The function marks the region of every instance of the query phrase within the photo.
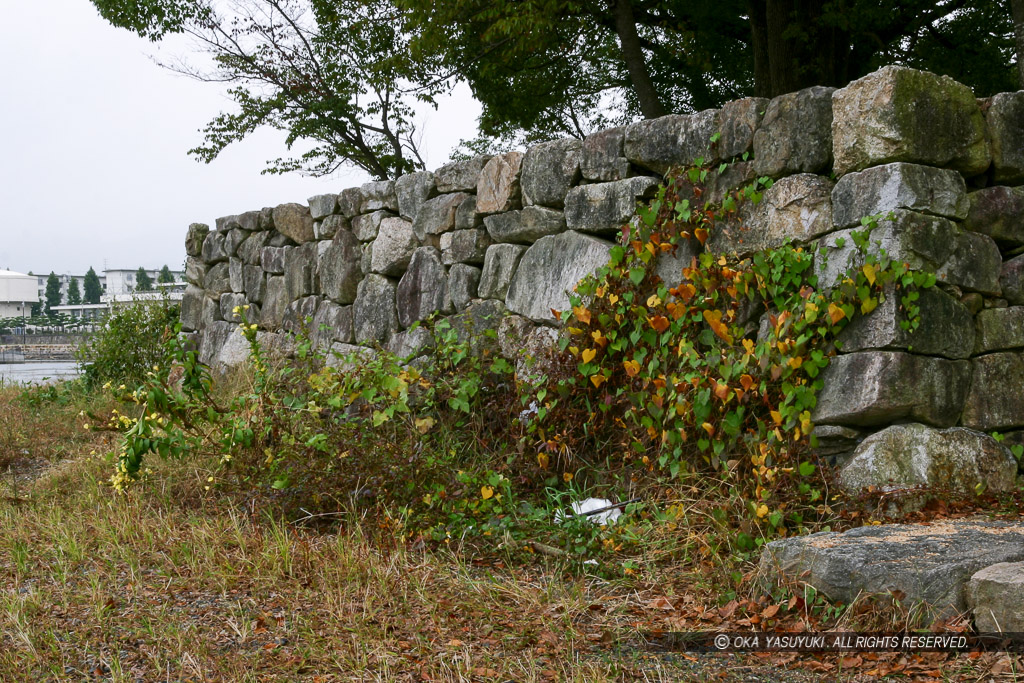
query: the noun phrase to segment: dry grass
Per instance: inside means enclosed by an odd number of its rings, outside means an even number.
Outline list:
[[[208,473],[195,465],[157,466],[147,483],[119,496],[105,484],[111,465],[89,452],[102,451],[113,435],[82,434],[72,417],[80,406],[53,408],[71,421],[52,430],[41,448],[59,447],[60,463],[0,502],[0,681],[45,680],[179,681],[508,680],[802,680],[851,677],[840,664],[826,662],[814,673],[787,670],[759,657],[665,655],[613,649],[613,642],[639,628],[701,627],[700,619],[686,621],[680,614],[714,613],[718,571],[707,554],[697,551],[687,566],[644,562],[634,580],[609,580],[569,573],[560,561],[540,558],[524,564],[519,554],[472,562],[456,548],[434,552],[411,550],[401,524],[347,520],[335,534],[309,533],[285,522],[254,518],[213,491],[196,497]],[[707,548],[683,523],[652,539],[652,549],[671,541]],[[0,392],[0,420],[25,418],[13,392]],[[678,609],[665,611],[662,596],[669,596]]]

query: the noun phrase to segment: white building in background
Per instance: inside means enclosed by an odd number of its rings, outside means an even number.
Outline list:
[[[117,296],[131,294],[135,292],[137,284],[136,279],[137,269],[108,269],[97,273],[98,278],[104,295]],[[78,281],[79,292],[84,298],[84,281],[85,275],[65,275],[57,275],[61,285],[61,298],[62,304],[67,304],[68,289],[72,280]],[[38,286],[38,301],[46,301],[46,285],[48,278],[48,274],[36,275]],[[157,280],[160,274],[160,269],[146,271],[153,283],[155,291],[159,291]],[[176,283],[182,282],[184,278],[184,271],[170,271]]]
[[[40,300],[37,289],[35,276],[28,275],[7,270],[0,270],[0,318],[27,317],[31,314],[31,307]]]

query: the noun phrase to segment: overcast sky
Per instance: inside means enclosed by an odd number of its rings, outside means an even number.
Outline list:
[[[188,56],[188,45],[180,41],[162,48],[106,23],[88,0],[0,0],[0,62],[4,67],[0,115],[0,267],[22,272],[82,274],[88,268],[182,267],[186,226],[194,221],[212,224],[216,217],[291,201],[360,184],[369,179],[363,172],[347,168],[330,178],[261,175],[265,160],[287,155],[282,134],[265,130],[229,148],[210,165],[200,164],[185,153],[203,139],[199,131],[210,118],[233,105],[217,85],[192,81],[153,64],[151,57]],[[442,165],[459,139],[473,137],[479,108],[463,87],[455,98],[423,114],[424,142],[429,169]]]

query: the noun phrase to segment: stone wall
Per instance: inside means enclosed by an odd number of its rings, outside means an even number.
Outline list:
[[[409,327],[433,314],[468,316],[489,325],[514,328],[530,342],[551,337],[552,309],[565,309],[573,284],[601,265],[639,201],[649,198],[667,169],[696,159],[737,162],[708,179],[713,199],[762,175],[777,180],[757,207],[746,207],[742,228],[722,227],[706,245],[712,251],[748,254],[790,239],[824,248],[817,258],[822,284],[833,284],[859,257],[849,236],[863,216],[892,211],[895,217],[876,229],[872,241],[917,268],[935,272],[941,285],[921,297],[922,326],[912,335],[903,330],[897,296],[843,331],[844,350],[829,367],[814,419],[825,451],[848,456],[867,435],[894,423],[917,423],[936,429],[962,426],[985,431],[1024,430],[1024,92],[1001,94],[979,102],[968,88],[948,78],[901,67],[886,67],[839,90],[816,87],[770,99],[747,98],[698,114],[668,116],[595,133],[584,140],[558,140],[494,157],[480,157],[307,200],[217,219],[215,231],[194,223],[186,238],[188,287],[181,310],[184,330],[200,332],[202,359],[214,365],[229,365],[245,355],[231,311],[246,303],[265,340],[288,346],[282,332],[295,331],[309,317],[316,343],[342,351],[376,345],[404,355],[422,351],[430,336]],[[678,278],[683,254],[658,266],[665,279]]]

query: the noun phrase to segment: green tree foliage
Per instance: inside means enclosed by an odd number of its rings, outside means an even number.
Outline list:
[[[45,291],[45,311],[47,315],[53,315],[53,307],[61,305],[62,298],[61,289],[61,284],[59,279],[52,270],[47,279]]]
[[[158,282],[166,284],[173,283],[176,281],[167,264],[165,264],[161,269],[158,276]]]
[[[72,278],[68,286],[67,303],[72,305],[76,305],[82,303],[82,297],[80,288],[77,279]]]
[[[345,163],[359,167],[378,179],[392,178],[421,167],[411,104],[417,99],[431,101],[431,88],[418,88],[414,95],[403,89],[428,78],[421,65],[407,60],[408,50],[397,9],[388,0],[241,0],[227,7],[204,2],[92,0],[107,20],[155,40],[169,33],[182,33],[194,38],[213,59],[214,69],[178,65],[171,67],[198,80],[231,83],[230,93],[237,109],[217,116],[204,128],[205,142],[189,152],[201,161],[210,162],[227,147],[264,126],[285,131],[288,149],[301,140],[313,147],[295,157],[269,161],[265,173],[299,171],[318,176],[330,174]]]
[[[271,162],[268,172],[299,170],[323,176],[347,161],[379,178],[393,177],[423,165],[416,148],[411,106],[415,98],[431,103],[439,92],[465,81],[482,104],[481,133],[507,143],[583,135],[599,128],[666,113],[707,109],[746,95],[773,96],[813,85],[840,86],[885,64],[898,63],[947,74],[974,88],[979,97],[1016,88],[1014,27],[1010,0],[545,0],[242,0],[232,5],[236,14],[218,14],[208,3],[179,0],[91,0],[109,21],[155,39],[173,31],[193,35],[211,53],[217,66],[213,72],[185,71],[198,79],[232,82],[237,111],[216,117],[206,128],[206,142],[192,151],[200,160],[211,161],[227,146],[265,125],[287,132],[288,148],[301,140],[314,145],[305,155]]]
[[[84,277],[84,303],[91,304],[99,304],[102,294],[102,288],[98,276],[91,266]]]
[[[154,290],[152,279],[143,267],[139,267],[135,274],[136,278],[136,285],[135,290],[141,292],[150,292]]]

